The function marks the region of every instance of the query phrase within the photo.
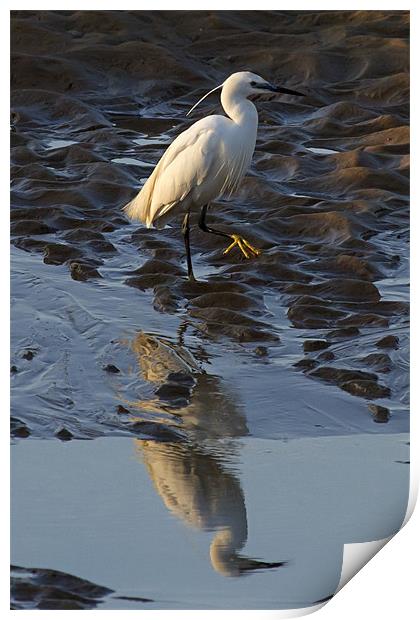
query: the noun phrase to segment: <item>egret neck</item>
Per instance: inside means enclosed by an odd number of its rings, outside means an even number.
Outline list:
[[[228,83],[223,86],[221,94],[221,101],[223,109],[235,124],[240,125],[242,129],[252,129],[256,137],[258,122],[258,114],[255,106],[234,84],[233,86]]]

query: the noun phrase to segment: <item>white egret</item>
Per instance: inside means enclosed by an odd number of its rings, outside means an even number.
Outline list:
[[[221,88],[221,104],[227,116],[219,115],[208,116],[196,122],[173,141],[136,197],[123,208],[129,218],[143,222],[149,227],[158,221],[165,221],[173,215],[185,213],[182,229],[186,250],[189,279],[194,279],[189,242],[189,225],[190,211],[202,207],[198,225],[201,230],[228,238],[230,243],[224,254],[237,246],[246,258],[256,257],[261,253],[239,234],[228,233],[209,227],[206,222],[206,214],[209,203],[227,192],[232,193],[238,186],[249,166],[255,149],[258,121],[258,112],[248,96],[271,92],[302,96],[299,92],[273,85],[254,73],[248,72],[237,72],[228,77],[223,83],[210,91],[195,104],[188,114],[208,95]]]

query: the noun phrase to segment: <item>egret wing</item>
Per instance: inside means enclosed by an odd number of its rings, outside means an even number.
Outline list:
[[[177,137],[164,154],[151,175],[139,193],[124,209],[128,216],[134,219],[138,219],[150,226],[154,220],[166,213],[175,205],[184,200],[207,179],[212,177],[220,167],[220,159],[218,155],[220,148],[220,142],[218,138],[217,125],[211,121],[211,116],[196,123]]]

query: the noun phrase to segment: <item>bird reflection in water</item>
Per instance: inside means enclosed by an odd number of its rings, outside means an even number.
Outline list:
[[[218,377],[203,373],[196,361],[182,345],[175,345],[160,337],[140,332],[131,343],[131,348],[136,355],[143,379],[157,384],[156,399],[129,404],[132,410],[134,405],[139,410],[168,413],[168,402],[170,411],[181,419],[182,427],[189,438],[184,442],[167,442],[135,439],[136,454],[145,464],[151,479],[158,493],[169,510],[188,525],[206,531],[217,531],[210,545],[210,561],[216,571],[225,576],[238,576],[247,572],[283,566],[286,562],[266,562],[244,556],[240,554],[247,541],[247,517],[245,500],[239,479],[233,471],[232,462],[235,458],[236,438],[246,435],[248,431],[243,410],[235,397],[224,392],[222,383]]]

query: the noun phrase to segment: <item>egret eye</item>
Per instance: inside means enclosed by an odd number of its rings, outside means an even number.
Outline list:
[[[257,82],[253,81],[251,81],[250,84],[252,87],[256,87],[258,86]]]

